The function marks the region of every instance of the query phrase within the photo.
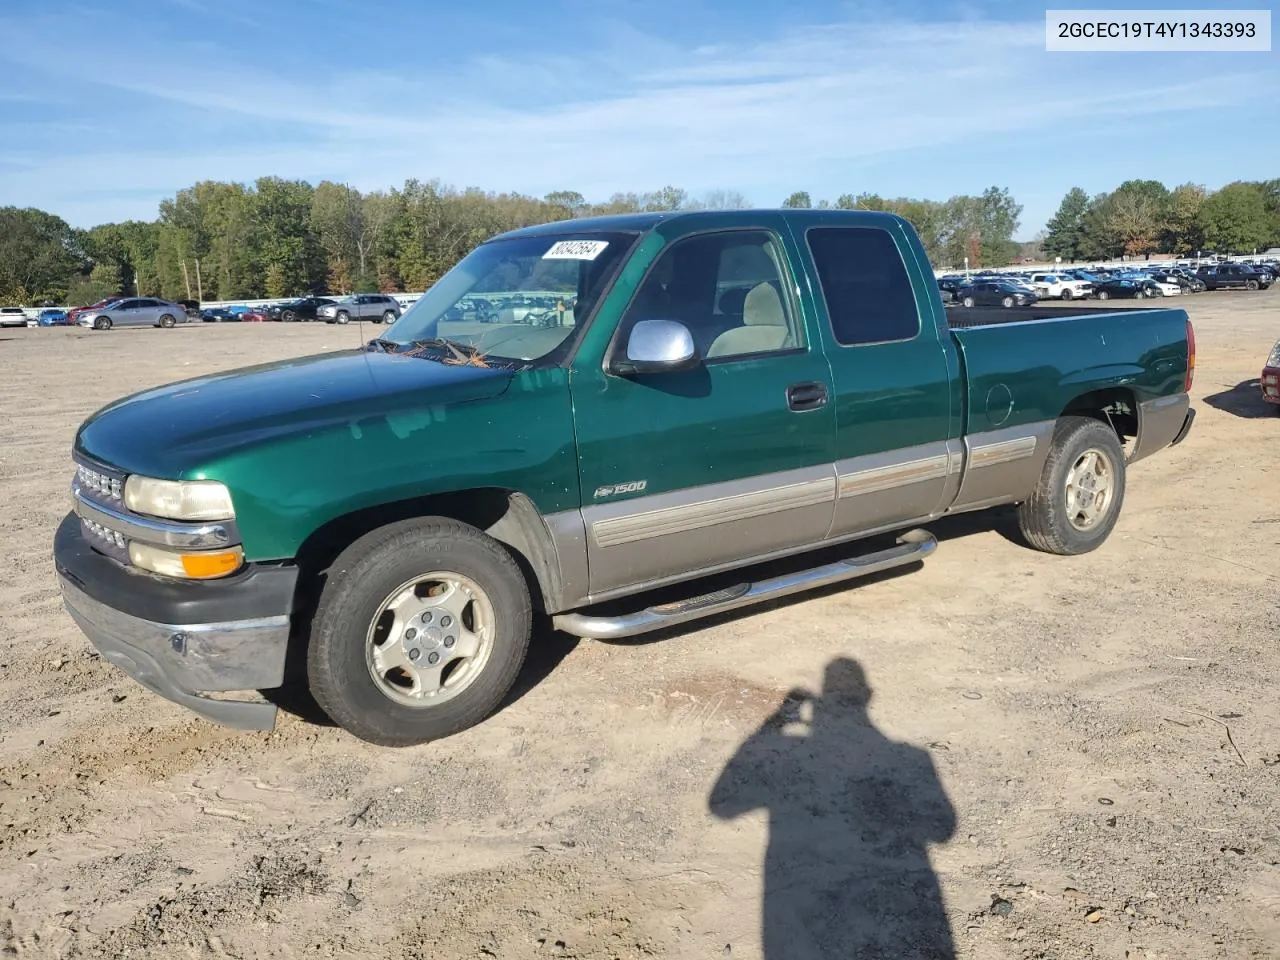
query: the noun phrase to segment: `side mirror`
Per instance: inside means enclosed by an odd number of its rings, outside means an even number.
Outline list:
[[[660,319],[638,321],[630,332],[624,357],[614,361],[613,372],[623,375],[682,370],[698,365],[700,358],[691,333],[685,325],[676,321]]]

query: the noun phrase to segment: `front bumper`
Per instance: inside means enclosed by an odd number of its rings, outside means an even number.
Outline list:
[[[79,518],[70,513],[59,527],[54,540],[54,566],[67,610],[101,655],[145,687],[211,721],[238,729],[270,731],[274,725],[278,708],[272,703],[214,698],[202,694],[272,689],[283,684],[297,571],[291,567],[257,567],[223,580],[187,583],[154,577],[125,567],[92,549],[82,534]]]

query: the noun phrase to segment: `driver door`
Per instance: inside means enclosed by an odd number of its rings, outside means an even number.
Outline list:
[[[627,592],[729,567],[822,541],[831,527],[836,493],[833,454],[835,426],[830,370],[795,279],[790,235],[779,221],[764,215],[757,226],[693,234],[673,241],[656,255],[622,316],[605,358],[578,355],[571,380],[591,597]],[[628,334],[638,321],[674,319],[690,330],[702,361],[690,368],[627,376],[612,372],[611,359],[625,357]]]

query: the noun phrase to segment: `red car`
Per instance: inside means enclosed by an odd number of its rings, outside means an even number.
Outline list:
[[[1260,377],[1260,383],[1263,400],[1277,406],[1277,412],[1280,412],[1280,340],[1273,347],[1266,361]]]
[[[67,316],[67,321],[68,325],[75,325],[79,315],[83,313],[102,309],[115,302],[124,299],[121,295],[114,295],[93,304],[74,308],[68,311]]]

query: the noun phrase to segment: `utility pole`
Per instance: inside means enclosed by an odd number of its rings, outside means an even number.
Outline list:
[[[187,268],[184,257],[180,262],[184,278],[184,282],[186,290],[187,300],[191,299],[191,286]]]
[[[200,262],[198,257],[194,258],[197,284],[197,298],[202,304],[204,300],[202,290],[202,285],[200,267]]]

